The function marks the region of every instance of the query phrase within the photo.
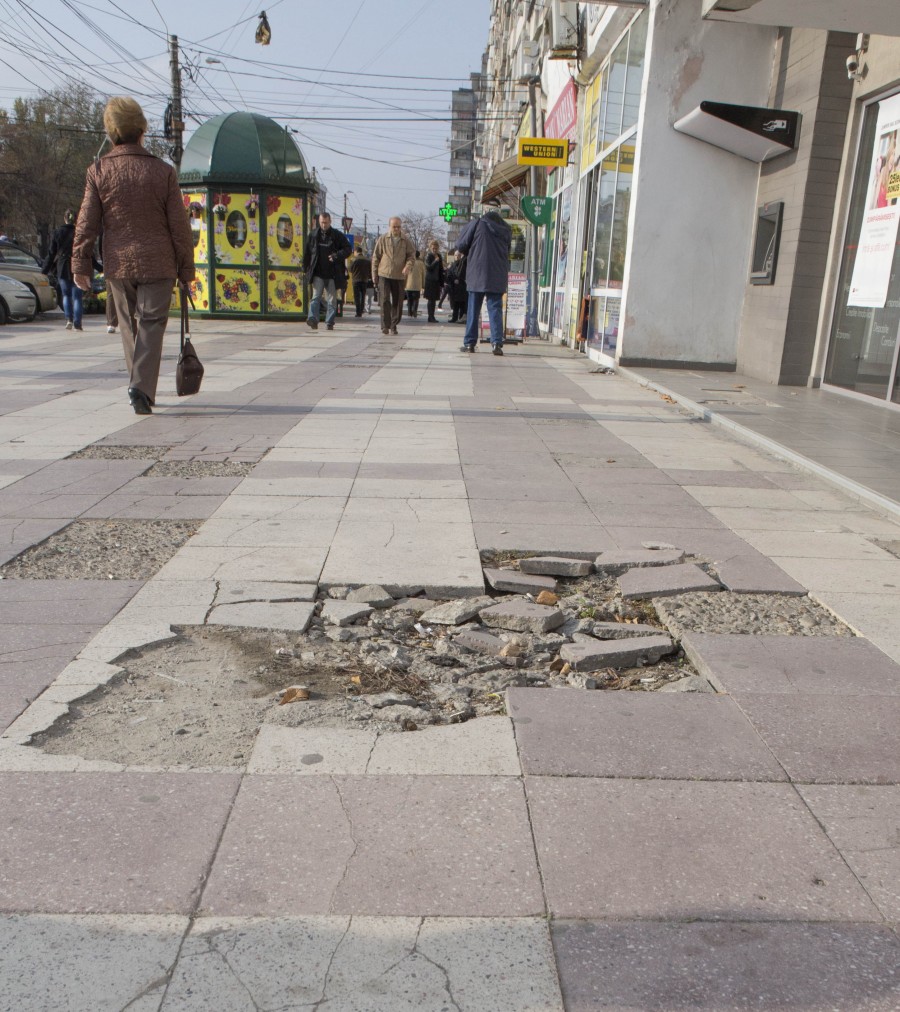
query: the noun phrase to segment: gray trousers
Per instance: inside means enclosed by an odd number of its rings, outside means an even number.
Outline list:
[[[155,400],[164,338],[175,279],[142,282],[115,278],[107,278],[107,291],[114,299],[119,322],[126,365],[129,375],[129,387],[136,388],[145,394],[152,404]]]

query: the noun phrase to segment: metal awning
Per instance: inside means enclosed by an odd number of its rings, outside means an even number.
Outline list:
[[[528,166],[518,165],[517,160],[517,155],[513,155],[494,165],[482,192],[482,200],[500,197],[508,191],[516,189],[524,183],[529,170]]]
[[[703,16],[710,19],[784,27],[799,27],[894,36],[900,36],[900,3],[896,0],[804,0],[703,0]]]
[[[800,116],[797,112],[705,101],[673,124],[676,130],[755,162],[762,162],[794,150],[798,139]]]

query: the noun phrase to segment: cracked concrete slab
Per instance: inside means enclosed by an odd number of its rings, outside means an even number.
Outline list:
[[[156,1012],[189,922],[185,916],[96,915],[90,916],[33,914],[0,916],[0,976],[5,1006],[18,1012],[89,1009],[93,1012],[119,1012],[125,1008],[139,1012]]]
[[[242,602],[216,605],[207,618],[207,624],[259,629],[275,629],[303,633],[307,628],[314,613],[315,605],[311,602]]]
[[[286,727],[264,724],[260,729],[251,754],[247,770],[248,774],[296,774],[307,775],[362,774],[366,772],[366,768],[378,736],[377,732],[363,729],[312,727]]]

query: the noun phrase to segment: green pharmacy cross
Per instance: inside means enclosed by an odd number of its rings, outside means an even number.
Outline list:
[[[452,221],[453,218],[459,214],[459,210],[448,201],[439,210],[439,215],[443,217],[448,224]]]

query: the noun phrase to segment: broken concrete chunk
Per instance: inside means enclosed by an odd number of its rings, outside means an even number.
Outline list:
[[[406,614],[417,617],[437,606],[437,602],[427,598],[419,598],[407,597],[393,603],[392,612],[400,614]]]
[[[564,614],[558,609],[521,600],[514,600],[497,604],[481,609],[479,616],[484,625],[515,631],[531,632],[537,634],[548,632],[559,627],[565,620]]]
[[[497,590],[513,593],[528,593],[536,595],[545,589],[555,593],[557,586],[557,582],[554,578],[545,576],[536,576],[520,573],[514,570],[490,568],[484,568],[484,575],[490,586]]]
[[[348,642],[357,641],[368,638],[372,632],[366,627],[338,627],[325,630],[325,636],[333,642]]]
[[[613,574],[634,568],[668,566],[682,562],[685,556],[683,551],[675,549],[663,550],[641,549],[609,550],[600,554],[595,561],[594,566],[597,573]]]
[[[519,568],[521,572],[528,574],[571,577],[578,577],[590,574],[593,565],[588,561],[554,556],[542,556],[519,560]]]
[[[422,614],[420,618],[422,625],[436,624],[441,625],[459,625],[472,619],[478,614],[480,609],[494,600],[486,595],[472,598],[452,600],[432,608]]]
[[[393,692],[383,692],[381,693],[365,695],[362,698],[374,708],[379,709],[392,706],[417,707],[417,702],[412,696],[405,694]]]
[[[454,637],[453,643],[470,650],[498,657],[507,644],[497,636],[487,632],[475,629],[464,629]]]
[[[329,600],[324,602],[321,614],[322,618],[326,624],[340,626],[351,625],[360,620],[368,617],[374,611],[369,605],[337,600]]]
[[[563,645],[560,650],[560,657],[571,665],[573,670],[581,672],[596,671],[606,667],[619,668],[633,667],[640,663],[654,663],[675,649],[672,639],[665,635],[655,635],[627,641],[597,641],[593,643],[576,643]]]
[[[598,685],[597,679],[579,672],[572,671],[567,674],[566,679],[567,683],[574,687],[589,690],[597,689]]]
[[[268,602],[262,601],[221,604],[215,607],[208,618],[208,624],[263,629],[275,629],[294,632],[304,632],[308,627],[314,612],[314,604],[310,602]]]
[[[676,546],[666,542],[649,540],[651,541],[642,541],[641,544],[644,549],[659,551],[671,550],[676,551],[678,550]]]
[[[663,597],[698,591],[718,591],[722,589],[720,584],[709,576],[696,564],[679,564],[656,569],[645,568],[631,569],[618,578],[619,586],[624,599]]]
[[[391,607],[394,603],[394,599],[383,587],[376,585],[366,585],[349,591],[344,599],[349,602],[369,604],[371,607],[380,609]]]
[[[661,628],[652,625],[640,623],[594,622],[592,629],[592,635],[598,640],[609,640],[630,639],[647,635],[654,635],[662,632]]]

